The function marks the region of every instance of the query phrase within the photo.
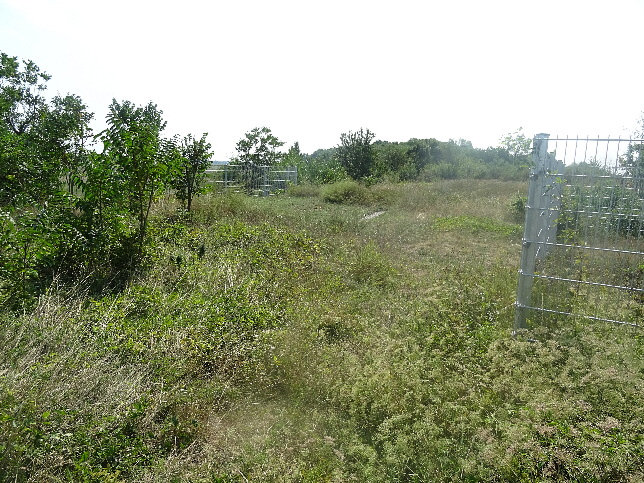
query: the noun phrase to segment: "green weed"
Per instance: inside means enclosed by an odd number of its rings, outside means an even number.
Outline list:
[[[525,219],[526,207],[527,201],[527,197],[517,193],[516,197],[512,202],[510,206],[512,216],[514,220],[518,223],[523,223]]]

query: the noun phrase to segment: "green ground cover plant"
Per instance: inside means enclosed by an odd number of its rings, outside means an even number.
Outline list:
[[[82,282],[50,284],[30,311],[2,313],[0,334],[0,479],[15,481],[640,481],[644,476],[644,356],[641,330],[563,318],[538,325],[525,337],[510,337],[521,233],[511,206],[524,183],[487,180],[446,181],[362,186],[368,203],[329,203],[321,190],[262,199],[236,194],[195,197],[190,214],[179,209],[178,202],[166,197],[152,207],[146,260],[122,289],[95,293]],[[637,270],[620,275],[636,277]],[[574,303],[577,293],[565,295]]]

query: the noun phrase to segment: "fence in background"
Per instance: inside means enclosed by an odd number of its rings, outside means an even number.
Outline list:
[[[556,319],[569,316],[640,327],[644,325],[644,139],[609,139],[551,138],[546,134],[539,134],[534,138],[533,151],[534,167],[531,171],[516,302],[515,330]]]
[[[206,171],[207,181],[218,191],[232,190],[238,192],[243,192],[258,196],[267,196],[280,190],[284,190],[291,184],[297,184],[297,167],[283,167],[248,165],[223,165],[212,167]]]

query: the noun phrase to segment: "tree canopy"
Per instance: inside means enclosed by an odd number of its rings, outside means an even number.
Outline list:
[[[93,116],[77,95],[55,96],[49,103],[43,95],[50,77],[31,61],[18,62],[17,58],[0,53],[0,203],[43,202],[50,197],[60,195],[60,178],[70,181],[82,162],[85,147],[91,138],[90,122]]]
[[[177,198],[185,202],[187,211],[191,210],[192,201],[195,195],[203,192],[203,182],[205,178],[205,171],[211,163],[212,153],[212,145],[206,141],[207,133],[204,133],[200,139],[196,139],[190,134],[186,135],[181,141],[179,148],[180,155],[179,162],[179,171],[173,184],[176,191]]]
[[[116,179],[122,192],[125,196],[130,210],[138,219],[139,248],[141,249],[146,232],[149,215],[152,204],[174,178],[179,168],[179,155],[174,144],[160,136],[166,125],[162,117],[163,112],[157,108],[156,104],[150,103],[140,108],[128,101],[119,102],[113,99],[107,117],[108,127],[100,136],[104,144],[104,154],[109,160],[113,170],[117,173]]]
[[[105,278],[114,279],[116,275],[136,268],[143,258],[152,203],[173,184],[179,197],[191,203],[193,196],[200,192],[200,174],[211,155],[205,135],[199,140],[187,135],[182,142],[162,137],[166,124],[161,110],[153,102],[139,107],[129,101],[112,101],[108,109],[106,129],[94,138],[90,125],[93,115],[78,96],[71,94],[46,99],[45,93],[49,76],[31,61],[20,61],[3,53],[0,57],[0,249],[0,302],[19,305],[33,296],[53,277],[79,277],[91,270],[96,274],[104,270]],[[103,142],[103,152],[92,150],[95,139]]]
[[[349,176],[354,179],[361,179],[366,178],[370,174],[375,158],[372,142],[375,136],[370,130],[361,128],[359,131],[342,133],[340,137],[340,144],[337,148],[337,157]]]
[[[242,139],[236,144],[237,160],[240,164],[259,166],[271,166],[281,159],[282,153],[277,150],[284,145],[284,142],[280,141],[272,132],[268,127],[257,127],[246,133]]]

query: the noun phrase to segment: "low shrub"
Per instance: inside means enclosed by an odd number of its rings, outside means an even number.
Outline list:
[[[306,183],[307,184],[290,185],[287,190],[287,194],[294,197],[315,197],[319,196],[320,192],[320,187],[315,185]]]
[[[517,193],[511,204],[510,209],[513,219],[518,223],[523,223],[525,219],[526,206],[527,202],[527,197],[523,196],[519,193]]]
[[[322,190],[322,197],[324,201],[332,203],[343,204],[369,204],[372,198],[368,189],[355,181],[347,180],[335,183],[325,186]]]
[[[390,263],[383,254],[380,253],[371,241],[368,244],[360,248],[353,259],[348,264],[348,272],[352,280],[360,285],[371,285],[381,287],[385,286],[389,284],[395,272]]]

